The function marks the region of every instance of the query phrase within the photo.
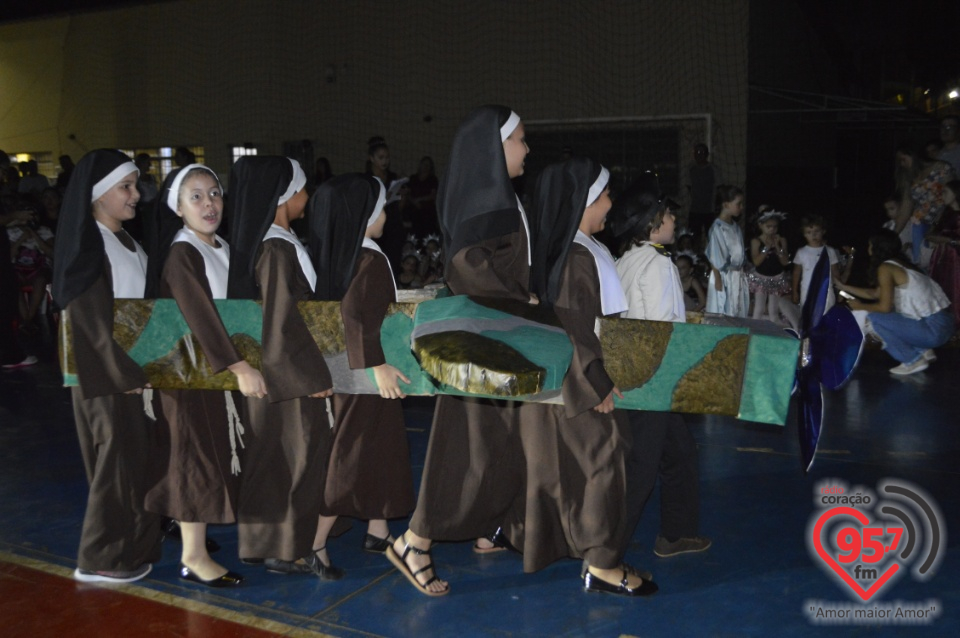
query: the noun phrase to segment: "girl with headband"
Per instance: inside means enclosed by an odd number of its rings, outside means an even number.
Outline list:
[[[573,357],[562,384],[563,405],[524,403],[520,410],[525,422],[538,424],[522,431],[526,461],[526,498],[521,501],[525,509],[512,508],[504,526],[508,540],[523,552],[524,568],[529,573],[567,556],[583,559],[581,575],[585,591],[627,596],[650,596],[658,590],[650,575],[623,563],[626,510],[626,457],[631,441],[625,412],[615,409],[614,399],[623,397],[605,370],[596,324],[597,317],[615,315],[629,309],[613,259],[607,248],[592,237],[603,230],[612,204],[609,194],[609,171],[591,158],[577,157],[547,167],[539,176],[534,195],[534,244],[531,283],[542,304],[553,308],[573,346]]]
[[[311,298],[318,278],[306,249],[291,228],[291,223],[303,217],[307,202],[306,177],[297,160],[272,156],[246,156],[236,161],[231,172],[230,232],[231,255],[228,298],[262,300],[262,368],[268,395],[244,399],[247,431],[238,508],[239,555],[247,563],[264,563],[267,571],[284,574],[315,574],[323,578],[332,574],[311,550],[318,519],[329,451],[330,433],[327,398],[332,395],[332,376],[296,305]]]
[[[454,540],[489,535],[497,542],[479,539],[473,550],[482,553],[503,549],[501,522],[523,488],[523,463],[518,402],[441,395],[437,400],[419,498],[409,529],[387,551],[388,558],[420,592],[433,597],[449,593],[448,584],[436,576],[430,553],[431,540]],[[525,302],[536,302],[529,289],[531,255],[529,223],[510,180],[524,172],[524,160],[529,151],[521,118],[507,106],[481,106],[461,123],[455,135],[448,166],[437,196],[445,262],[444,275],[453,294],[513,299]]]
[[[154,428],[145,415],[144,397],[139,396],[148,385],[146,375],[113,338],[113,303],[115,298],[144,298],[147,264],[146,254],[122,228],[122,222],[133,218],[140,195],[135,187],[139,172],[134,163],[120,151],[103,149],[90,152],[77,163],[63,200],[55,249],[53,298],[68,313],[72,330],[68,336],[75,359],[79,385],[71,388],[74,416],[90,487],[82,530],[75,579],[84,582],[132,582],[145,577],[160,557],[160,517],[144,510],[144,498],[149,487],[148,460],[154,451]]]
[[[148,494],[147,508],[179,521],[183,542],[179,578],[212,587],[231,587],[241,584],[243,577],[225,568],[211,558],[205,543],[207,525],[236,522],[240,464],[237,450],[242,446],[242,429],[231,392],[204,390],[161,390],[159,394],[169,447],[165,476]],[[212,373],[228,370],[235,375],[242,395],[262,397],[267,393],[262,375],[244,360],[232,342],[218,313],[213,300],[226,298],[231,247],[215,234],[222,220],[223,196],[218,176],[209,168],[199,164],[189,164],[170,174],[163,184],[154,221],[156,245],[151,265],[150,285],[158,297],[174,298]]]
[[[340,302],[349,369],[371,371],[380,394],[334,394],[333,440],[323,501],[322,513],[368,520],[368,528],[361,548],[368,553],[384,553],[393,540],[386,519],[407,517],[414,506],[413,480],[401,401],[405,394],[399,382],[411,382],[396,368],[386,362],[380,339],[381,327],[389,305],[396,300],[396,286],[387,258],[375,240],[381,236],[386,222],[386,188],[378,178],[356,173],[334,177],[320,186],[309,201],[310,243],[317,274],[315,300]],[[314,542],[314,552],[330,565],[325,549],[330,530],[321,519]]]

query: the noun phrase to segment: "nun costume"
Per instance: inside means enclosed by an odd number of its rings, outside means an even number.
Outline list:
[[[133,392],[148,385],[146,375],[113,339],[113,303],[115,298],[143,298],[146,278],[147,255],[121,227],[121,220],[131,218],[139,196],[135,188],[137,167],[124,153],[103,148],[86,154],[77,164],[64,197],[55,250],[53,297],[69,316],[73,330],[69,334],[79,385],[70,389],[78,437],[90,487],[82,530],[75,579],[86,582],[129,582],[144,577],[160,556],[160,517],[145,510],[144,498],[149,488],[148,461],[154,450],[155,426],[144,414],[144,398]]]
[[[448,168],[438,192],[438,205],[444,243],[446,281],[452,293],[530,301],[529,282],[531,252],[527,219],[510,180],[522,173],[522,162],[511,176],[504,144],[522,126],[518,115],[506,106],[483,106],[472,112],[461,124],[454,138]],[[523,489],[524,458],[519,437],[520,417],[517,402],[449,396],[438,396],[419,496],[409,528],[421,546],[424,540],[464,540],[492,534],[497,539],[501,523]],[[450,592],[448,586],[430,584],[437,581],[427,547],[418,547],[404,534],[387,553],[389,559],[421,593],[436,596]],[[520,160],[528,151],[522,137],[509,141],[511,145],[522,144]],[[491,551],[475,544],[475,552]]]
[[[231,393],[205,390],[160,390],[161,417],[168,446],[163,478],[147,495],[147,508],[183,523],[234,523],[236,519],[240,464],[237,449],[242,443],[234,426],[239,423]],[[213,300],[226,298],[230,251],[229,244],[217,237],[213,246],[205,242],[177,216],[179,190],[190,175],[206,172],[219,184],[217,175],[205,165],[191,164],[171,173],[165,181],[159,197],[154,222],[158,227],[151,235],[156,238],[147,287],[158,297],[175,299],[212,372],[219,372],[243,360],[226,331]]]
[[[573,346],[573,356],[562,386],[563,405],[526,403],[521,409],[522,422],[529,425],[521,434],[527,462],[525,510],[513,509],[503,528],[508,539],[524,553],[524,571],[535,571],[563,557],[583,558],[585,568],[623,569],[623,581],[616,585],[584,571],[584,589],[631,596],[653,594],[658,588],[646,579],[628,586],[627,571],[635,571],[622,565],[625,516],[626,457],[631,442],[626,416],[620,409],[605,413],[596,410],[614,390],[614,384],[605,370],[596,326],[598,316],[617,315],[628,307],[613,260],[607,248],[581,229],[585,211],[604,196],[610,173],[593,159],[577,157],[548,167],[540,174],[535,190],[534,237],[532,284],[542,303],[554,309]]]
[[[247,562],[265,560],[267,571],[282,573],[310,573],[312,560],[294,562],[311,554],[326,473],[330,436],[327,402],[322,398],[309,398],[332,389],[332,376],[296,305],[312,298],[317,276],[306,249],[288,224],[304,214],[306,177],[298,162],[285,157],[251,156],[238,159],[231,172],[230,227],[231,258],[227,297],[263,300],[262,370],[268,394],[265,398],[245,397],[245,434],[238,508],[239,555]],[[286,205],[283,217],[277,208]]]
[[[311,198],[309,209],[310,243],[316,266],[317,282],[314,298],[318,300],[340,300],[349,368],[354,369],[373,368],[387,363],[380,342],[380,330],[389,305],[396,300],[396,286],[388,259],[367,230],[384,224],[385,187],[378,178],[359,174],[348,174],[335,177],[322,184]],[[407,516],[414,508],[414,493],[409,451],[401,404],[399,400],[378,395],[334,394],[334,436],[323,500],[323,513],[378,521]],[[383,552],[388,544],[387,538],[367,533],[363,549],[372,552]]]

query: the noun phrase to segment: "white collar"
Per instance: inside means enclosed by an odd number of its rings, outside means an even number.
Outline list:
[[[612,256],[607,248],[578,229],[573,242],[584,246],[592,255],[595,261],[600,285],[602,314],[606,316],[620,313],[628,309],[628,304]]]
[[[387,260],[387,267],[394,289],[394,301],[397,301],[397,288],[395,278],[389,262],[379,245],[372,239],[368,237],[363,237],[362,247],[373,250],[383,255],[385,260]]]
[[[276,224],[271,224],[264,237],[263,241],[274,238],[284,239],[294,245],[300,265],[301,269],[311,288],[311,291],[315,291],[316,285],[317,275],[309,255],[301,242],[295,233]]]

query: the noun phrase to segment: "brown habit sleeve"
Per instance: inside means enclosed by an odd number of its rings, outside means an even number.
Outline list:
[[[177,242],[171,246],[161,279],[161,295],[174,298],[191,331],[198,340],[214,373],[219,372],[242,359],[229,337],[215,306],[206,276],[205,264],[203,258],[197,249],[185,242]]]
[[[389,304],[394,300],[395,294],[388,263],[383,255],[369,249],[361,249],[354,277],[341,303],[341,309],[350,368],[357,369],[373,367],[385,363],[385,358],[380,341],[380,329]]]
[[[289,242],[282,239],[271,239],[263,242],[256,267],[256,275],[263,302],[262,365],[270,402],[277,402],[310,395],[332,388],[332,376],[297,307],[297,302],[309,300],[311,291],[300,266],[295,247]]]
[[[562,391],[566,414],[571,418],[596,406],[608,396],[614,385],[604,369],[600,342],[594,331],[596,318],[602,314],[599,292],[599,285],[595,262],[589,251],[575,243],[570,249],[562,276],[560,292],[555,305],[555,310],[572,343],[574,351],[571,363],[563,382]]]
[[[113,338],[114,315],[113,310],[112,275],[109,261],[105,255],[103,268],[99,277],[89,288],[74,299],[68,306],[72,330],[73,344],[80,390],[84,399],[112,394],[117,394],[145,386],[147,382],[146,374],[123,350]]]

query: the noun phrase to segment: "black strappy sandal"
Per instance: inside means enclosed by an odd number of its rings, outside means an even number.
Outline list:
[[[423,594],[433,597],[442,596],[448,594],[450,590],[449,586],[445,589],[438,592],[428,590],[430,584],[438,580],[431,553],[429,549],[425,550],[413,546],[406,538],[406,531],[401,538],[404,543],[404,549],[402,554],[398,556],[392,545],[388,547],[385,553],[390,562]],[[420,556],[430,556],[430,562],[422,568],[414,572],[406,563],[406,558],[411,552]],[[434,574],[424,583],[420,583],[416,576],[431,570]]]

